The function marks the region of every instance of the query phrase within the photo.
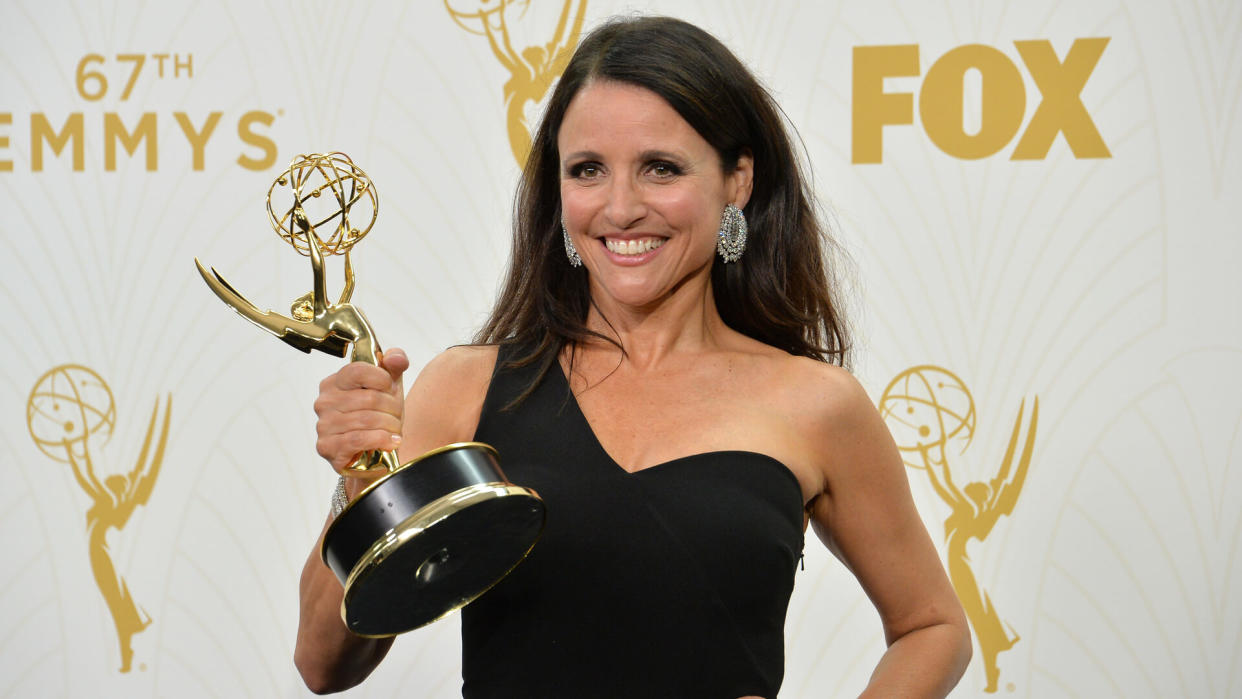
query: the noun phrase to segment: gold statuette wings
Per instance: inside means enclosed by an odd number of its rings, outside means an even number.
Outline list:
[[[1036,435],[1038,416],[1038,396],[1034,399],[1029,425],[1021,454],[1014,469],[1014,458],[1021,431],[1025,405],[1025,401],[1021,404],[1001,466],[996,477],[989,482],[988,495],[976,519],[978,535],[980,539],[985,538],[1000,516],[1011,514],[1021,491],[1031,460]]]

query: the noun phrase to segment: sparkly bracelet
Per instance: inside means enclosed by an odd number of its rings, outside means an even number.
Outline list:
[[[332,495],[331,504],[331,518],[334,519],[348,506],[349,502],[346,490],[346,477],[342,474],[338,480]]]

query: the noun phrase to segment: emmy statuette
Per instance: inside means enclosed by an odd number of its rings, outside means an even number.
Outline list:
[[[321,557],[345,587],[341,615],[348,628],[359,636],[390,636],[424,626],[463,606],[487,591],[525,558],[543,531],[546,507],[534,491],[509,483],[499,466],[496,451],[487,444],[472,442],[447,445],[400,465],[394,451],[364,452],[344,474],[375,479],[335,518],[324,535]],[[313,290],[292,302],[291,317],[258,309],[213,269],[208,271],[195,259],[197,269],[214,293],[242,316],[303,352],[314,350],[378,365],[382,352],[363,311],[349,302],[355,284],[349,250],[371,230],[378,211],[377,190],[363,171],[343,153],[299,155],[271,186],[267,198],[268,219],[279,236],[312,261]],[[325,255],[344,255],[345,288],[335,304],[328,301],[324,264]],[[291,206],[279,211],[272,206],[278,188],[291,190]],[[350,225],[351,212],[369,220],[361,228]],[[333,231],[326,239],[318,232],[332,226]]]

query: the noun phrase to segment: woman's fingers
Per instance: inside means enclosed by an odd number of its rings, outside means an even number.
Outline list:
[[[391,374],[384,368],[364,362],[352,362],[342,368],[329,378],[332,388],[339,390],[367,389],[385,392],[391,392],[394,388],[394,380]]]
[[[360,454],[367,451],[390,450],[396,446],[393,440],[395,435],[387,430],[379,429],[375,430],[353,431],[320,437],[316,443],[317,452],[330,463],[334,470],[339,472],[354,462]]]
[[[379,366],[361,362],[350,363],[321,381],[319,394],[313,408],[318,416],[316,451],[338,471],[350,465],[362,452],[394,449],[400,440],[404,402],[402,375],[409,365],[408,357],[398,348],[391,348],[384,353]]]
[[[384,352],[381,361],[381,365],[390,375],[393,381],[399,385],[403,374],[409,367],[409,361],[403,350],[394,347]]]
[[[330,413],[318,421],[316,428],[319,436],[330,436],[358,431],[382,430],[394,435],[400,434],[401,428],[401,422],[400,418],[388,412],[380,410],[356,410],[354,411]]]
[[[402,399],[390,393],[369,389],[352,389],[348,390],[332,390],[320,393],[314,404],[314,410],[321,419],[328,418],[334,413],[346,413],[360,411],[376,411],[388,413],[399,419],[403,411],[403,403]]]

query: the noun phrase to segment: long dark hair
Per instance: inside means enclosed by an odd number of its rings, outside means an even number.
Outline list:
[[[557,138],[567,108],[578,91],[595,79],[638,85],[659,95],[717,151],[727,173],[735,168],[741,155],[750,152],[754,161],[753,192],[744,210],[750,232],[743,258],[729,265],[716,258],[711,273],[713,295],[722,320],[732,329],[792,354],[846,366],[849,342],[825,256],[829,241],[812,205],[814,198],[786,131],[781,112],[768,92],[730,51],[710,34],[684,21],[663,17],[615,19],[595,29],[580,43],[553,92],[538,128],[516,193],[512,251],[506,278],[490,317],[473,339],[477,344],[517,342],[524,350],[509,363],[516,366],[538,363],[535,384],[548,372],[564,347],[595,337],[617,344],[615,340],[585,327],[590,301],[586,268],[572,268],[567,261],[561,235],[560,166]]]

